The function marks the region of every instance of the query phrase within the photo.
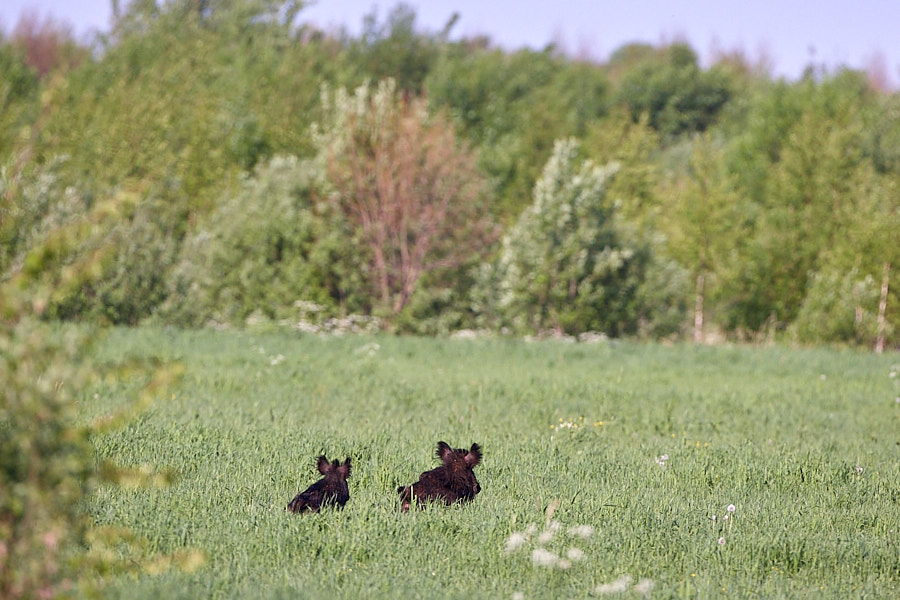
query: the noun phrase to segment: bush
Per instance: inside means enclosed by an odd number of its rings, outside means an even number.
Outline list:
[[[532,332],[551,329],[558,333],[575,334],[588,331],[601,331],[612,336],[646,333],[660,334],[680,323],[678,304],[683,292],[668,285],[654,291],[647,284],[658,279],[667,270],[679,270],[658,260],[650,243],[622,223],[617,214],[616,204],[607,198],[607,188],[618,167],[614,164],[601,168],[588,161],[577,162],[578,144],[573,139],[556,142],[553,153],[535,187],[533,204],[527,208],[504,238],[496,273],[485,273],[485,281],[495,280],[497,288],[496,302],[501,319],[519,332]],[[663,320],[654,323],[657,313]]]
[[[833,271],[818,272],[811,276],[811,282],[797,316],[788,331],[795,339],[804,343],[844,343],[873,346],[877,333],[876,314],[879,298],[879,288],[871,276],[862,277],[855,268],[845,273]]]
[[[159,313],[162,318],[184,325],[194,326],[210,322],[242,324],[251,314],[272,319],[296,316],[295,302],[301,300],[316,303],[327,315],[366,310],[365,299],[358,294],[362,286],[359,280],[365,271],[359,265],[361,258],[352,229],[317,196],[319,172],[315,164],[293,157],[277,157],[258,167],[239,192],[224,199],[205,224],[186,238],[180,259],[169,282],[169,296]]]
[[[85,370],[77,364],[83,344],[70,328],[66,333],[30,319],[0,323],[0,377],[4,386],[0,407],[0,598],[50,597],[60,592],[75,575],[66,562],[67,553],[83,543],[86,529],[80,511],[92,475],[92,457],[86,429],[74,425],[75,404],[72,395],[84,382]],[[0,307],[5,312],[11,308],[0,290]]]

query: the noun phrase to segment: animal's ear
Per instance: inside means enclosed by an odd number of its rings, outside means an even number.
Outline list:
[[[331,470],[332,466],[324,454],[318,457],[317,468],[320,473],[324,475],[330,470]]]
[[[452,449],[447,443],[443,441],[438,441],[437,447],[436,456],[444,462],[446,463],[449,460],[453,453]]]
[[[473,443],[469,451],[465,457],[465,461],[468,466],[473,467],[479,464],[482,457],[482,453],[479,444]]]
[[[336,469],[341,478],[346,480],[350,476],[351,470],[351,466],[350,459],[349,457],[345,459],[343,464],[339,465]],[[336,466],[338,461],[335,461]]]

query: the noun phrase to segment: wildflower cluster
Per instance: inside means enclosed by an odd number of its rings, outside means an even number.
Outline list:
[[[550,425],[550,429],[556,430],[571,429],[575,430],[587,427],[584,421],[584,416],[579,416],[578,418],[564,419],[562,417],[558,418],[558,422]],[[602,420],[598,420],[591,425],[594,427],[602,427],[606,423]]]
[[[712,516],[713,527],[715,532],[718,536],[717,542],[720,546],[724,546],[726,542],[726,535],[730,534],[736,514],[734,514],[736,509],[735,505],[729,504],[726,508],[721,520],[718,520],[716,515]]]
[[[284,321],[280,324],[287,325],[301,332],[328,335],[363,334],[370,334],[379,331],[381,327],[381,321],[377,317],[352,314],[342,318],[331,317],[326,319],[323,315],[324,307],[309,301],[297,300],[293,307],[298,309],[299,315],[297,320],[288,322]]]
[[[594,535],[595,530],[593,526],[584,524],[566,527],[560,522],[552,518],[557,504],[553,502],[547,511],[546,525],[541,529],[535,524],[531,524],[522,531],[512,533],[505,542],[504,554],[511,555],[521,551],[533,543],[530,555],[532,564],[536,567],[565,570],[571,568],[573,564],[584,560],[587,556],[581,546]],[[633,578],[629,575],[625,575],[619,579],[609,584],[601,584],[590,591],[597,595],[624,592],[630,589],[642,595],[648,594],[654,585],[651,579],[643,579],[632,586]],[[525,596],[522,592],[516,592],[512,597],[517,600],[524,600]]]
[[[582,415],[576,419],[568,420],[564,420],[561,416],[558,420],[558,424],[551,424],[550,427],[552,429],[577,429],[584,426],[584,419]]]
[[[599,585],[592,590],[595,595],[617,594],[627,592],[632,583],[633,579],[631,575],[625,574],[613,582]],[[652,590],[654,584],[651,579],[645,578],[634,584],[632,589],[639,594],[646,595]]]
[[[655,462],[660,468],[664,469],[666,468],[666,464],[669,459],[669,454],[663,454],[654,458]]]
[[[538,526],[534,524],[529,525],[524,531],[512,533],[506,540],[504,553],[509,555],[517,552],[534,539],[535,545],[531,553],[532,563],[536,566],[552,568],[567,569],[574,563],[585,559],[585,552],[577,546],[570,546],[563,552],[556,552],[547,548],[563,531],[563,524],[551,518],[547,522],[543,530],[539,531]],[[589,525],[578,525],[570,527],[565,531],[569,538],[575,538],[585,540],[589,539],[594,533],[594,528]]]

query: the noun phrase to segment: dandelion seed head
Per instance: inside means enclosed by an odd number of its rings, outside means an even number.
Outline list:
[[[532,553],[532,562],[537,566],[553,567],[557,565],[559,558],[556,554],[545,549],[546,548],[537,547]]]
[[[720,537],[719,539],[718,537],[718,544],[720,545],[724,545],[725,543],[725,539],[724,537]]]
[[[634,591],[642,595],[648,595],[654,586],[654,582],[648,578],[642,578],[634,587]]]
[[[584,524],[586,525],[581,525],[570,527],[568,531],[569,535],[586,539],[592,536],[594,532],[594,527],[590,525]]]
[[[730,513],[734,513],[736,509],[735,505],[731,504],[727,506],[727,511]]]
[[[598,595],[621,593],[626,592],[632,581],[632,577],[627,574],[610,583],[598,585],[594,590],[594,593]]]
[[[505,550],[507,553],[511,553],[519,549],[527,540],[526,536],[522,533],[517,532],[512,534],[507,538],[505,546]]]
[[[538,544],[543,544],[541,545],[547,544],[552,541],[555,535],[555,532],[551,530],[545,530],[538,536],[537,540]]]
[[[566,553],[566,557],[572,561],[576,562],[581,560],[584,558],[585,554],[581,549],[574,547],[568,549]]]

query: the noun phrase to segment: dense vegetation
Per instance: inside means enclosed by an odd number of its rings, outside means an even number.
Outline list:
[[[0,269],[6,281],[29,269],[50,289],[44,317],[130,324],[151,320],[180,325],[243,324],[248,317],[298,322],[298,306],[314,306],[320,319],[356,314],[372,317],[391,330],[435,333],[470,328],[577,334],[593,328],[609,335],[752,339],[779,335],[799,342],[897,346],[900,212],[900,98],[859,72],[811,67],[796,81],[778,80],[735,53],[704,69],[688,44],[624,46],[603,64],[570,58],[555,49],[502,51],[485,39],[451,39],[452,19],[440,33],[419,30],[412,10],[401,4],[382,21],[369,17],[360,36],[326,33],[304,24],[302,6],[277,0],[127,2],[111,27],[88,46],[77,44],[61,26],[27,17],[0,42]],[[72,266],[85,273],[75,285],[60,274]],[[541,206],[557,217],[540,219]]]
[[[402,579],[404,595],[470,595],[476,582],[485,596],[580,596],[615,591],[711,597],[722,587],[748,595],[897,595],[897,463],[886,451],[895,423],[897,367],[889,359],[843,351],[677,346],[526,344],[509,339],[464,341],[384,337],[300,339],[286,330],[445,333],[466,329],[533,334],[712,340],[782,339],[804,343],[897,348],[900,200],[900,98],[859,72],[811,67],[798,81],[775,80],[737,55],[703,69],[689,46],[625,46],[603,64],[573,59],[556,50],[503,52],[484,39],[451,40],[452,19],[441,32],[420,31],[411,10],[401,5],[382,22],[368,18],[362,36],[324,33],[304,24],[302,6],[278,0],[151,0],[122,3],[112,28],[87,44],[74,41],[63,26],[27,17],[0,39],[0,461],[0,596],[13,599],[96,592],[121,596],[265,594],[290,596],[319,584],[327,596],[384,595]],[[418,513],[400,521],[388,490],[425,468],[437,435],[485,444],[484,493],[471,508]],[[353,500],[345,513],[287,522],[280,509],[322,450],[354,457]],[[283,329],[269,335],[180,329],[246,324]],[[707,520],[728,502],[737,505],[733,529]],[[101,335],[103,324],[148,325]],[[413,469],[404,458],[420,451],[425,464]],[[533,524],[555,539],[539,542]],[[171,396],[146,414],[137,409]],[[528,549],[503,551],[512,539]]]

